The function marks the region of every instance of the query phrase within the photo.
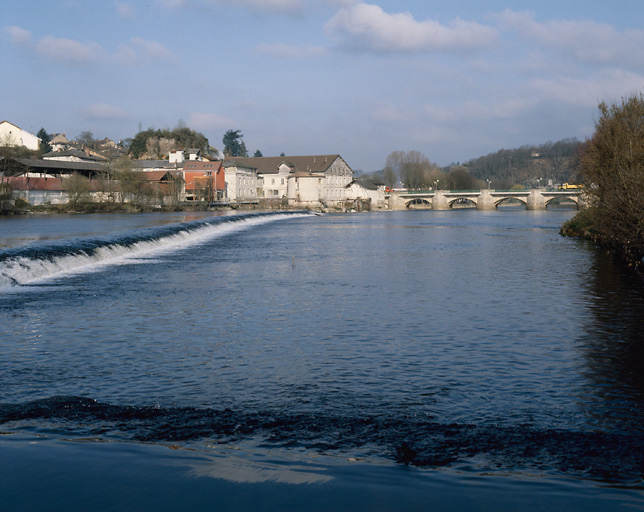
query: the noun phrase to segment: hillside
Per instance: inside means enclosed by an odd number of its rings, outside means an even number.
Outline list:
[[[550,142],[537,146],[524,146],[520,148],[508,150],[504,149],[469,161],[464,164],[472,177],[482,181],[491,180],[492,188],[503,189],[517,184],[522,185],[532,185],[539,184],[548,186],[549,181],[553,183],[578,182],[580,178],[578,174],[579,152],[582,143],[575,139],[565,139],[554,143]]]

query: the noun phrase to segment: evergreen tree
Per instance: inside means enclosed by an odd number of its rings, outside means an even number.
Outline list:
[[[52,138],[42,126],[41,128],[37,133],[37,137],[41,138],[39,145],[40,152],[44,154],[52,151],[52,147],[49,143]]]
[[[225,156],[237,157],[238,156],[248,156],[247,150],[242,136],[241,130],[234,130],[230,129],[225,133],[222,140],[224,147],[224,152]]]

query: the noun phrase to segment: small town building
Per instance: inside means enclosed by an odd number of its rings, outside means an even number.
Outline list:
[[[204,201],[209,202],[216,201],[220,201],[225,198],[226,186],[224,169],[221,161],[186,161],[183,166],[183,179],[185,190],[183,200],[190,201]]]
[[[287,199],[289,205],[300,207],[342,207],[346,196],[346,186],[353,180],[353,171],[339,154],[330,155],[294,156],[262,157],[235,157],[234,161],[256,167],[261,190],[259,195],[265,198],[279,199],[283,198]]]
[[[226,198],[231,202],[253,202],[258,200],[258,193],[261,189],[259,180],[257,174],[257,169],[253,166],[240,162],[236,160],[224,160],[226,191]]]
[[[34,151],[39,149],[41,139],[35,135],[22,129],[15,125],[5,120],[0,123],[0,145],[5,146],[22,146]]]
[[[71,142],[67,139],[64,133],[60,134],[56,134],[50,139],[49,144],[52,149],[52,152],[58,152],[70,149]]]
[[[383,182],[366,177],[359,177],[352,180],[346,187],[346,207],[361,210],[368,207],[370,209],[382,209],[386,208],[385,191],[385,185]]]

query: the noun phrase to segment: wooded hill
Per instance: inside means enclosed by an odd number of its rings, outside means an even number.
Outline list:
[[[469,172],[472,177],[482,181],[491,180],[491,188],[502,189],[508,189],[515,185],[533,186],[538,185],[547,186],[550,180],[553,184],[564,183],[576,183],[580,181],[579,168],[579,157],[582,143],[575,139],[566,139],[556,142],[550,142],[536,146],[524,146],[520,148],[508,150],[504,149],[491,154],[474,159],[462,164]]]

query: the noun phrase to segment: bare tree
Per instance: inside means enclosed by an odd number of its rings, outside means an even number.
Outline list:
[[[594,206],[590,213],[592,220],[592,227],[599,242],[614,249],[634,265],[643,266],[644,247],[644,96],[640,93],[623,98],[621,103],[608,106],[605,102],[599,105],[600,116],[595,126],[593,137],[586,141],[581,158],[581,171],[586,181],[588,192]]]
[[[69,199],[69,203],[72,208],[75,208],[81,200],[87,199],[91,189],[91,185],[89,179],[79,173],[75,173],[63,179],[63,183],[64,187],[67,191]]]
[[[414,150],[410,151],[394,151],[387,157],[385,169],[390,169],[393,174],[399,176],[401,181],[407,189],[415,189],[430,188],[433,182],[433,176],[439,171],[438,167],[419,151]]]

